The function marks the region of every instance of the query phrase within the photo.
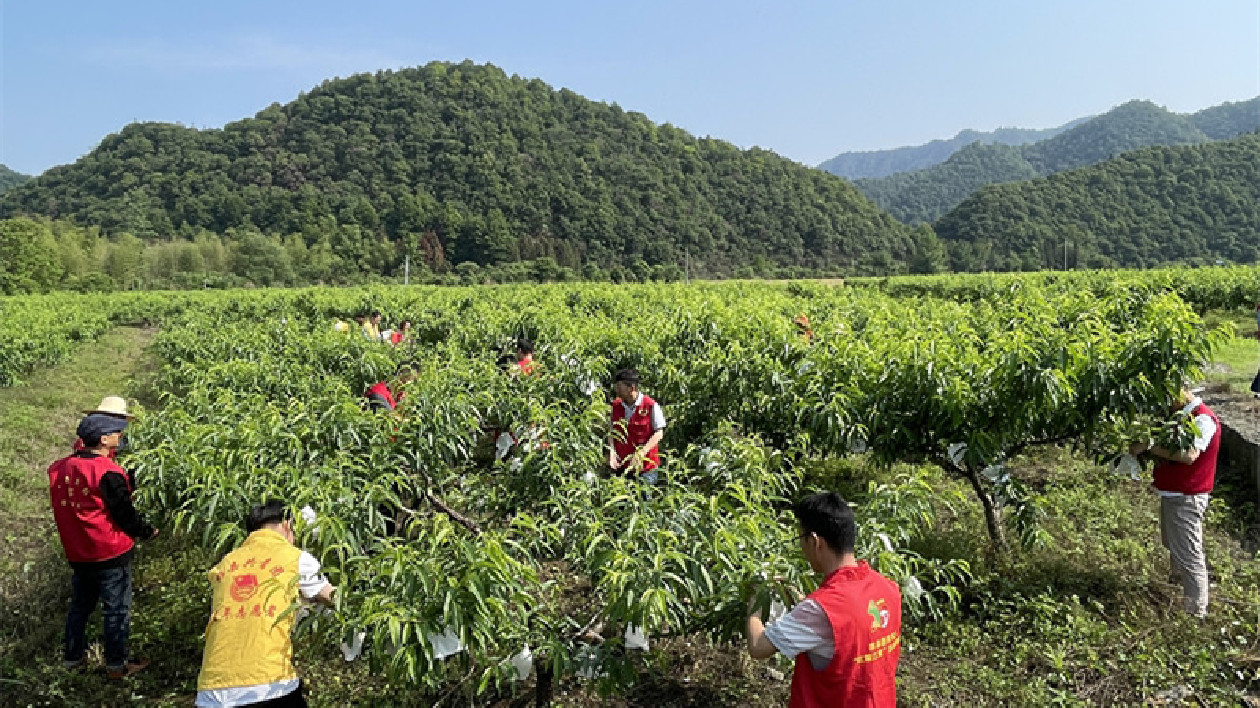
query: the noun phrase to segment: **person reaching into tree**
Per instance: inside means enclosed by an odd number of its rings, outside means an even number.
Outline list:
[[[396,370],[393,377],[393,388],[385,381],[381,381],[368,388],[364,395],[369,409],[374,412],[385,411],[393,411],[401,400],[405,393],[399,392],[396,397],[394,391],[415,380],[418,374],[414,366],[410,364],[401,364]]]
[[[319,561],[296,546],[291,515],[284,501],[272,500],[251,509],[246,520],[247,539],[207,573],[212,589],[211,613],[205,634],[205,646],[195,705],[204,708],[247,706],[274,708],[305,708],[302,685],[292,661],[293,647],[291,634],[296,615],[288,610],[300,600],[332,605],[335,588],[322,574]]]
[[[517,339],[516,350],[516,360],[511,369],[511,373],[528,376],[534,373],[535,368],[534,359],[534,345],[529,339],[523,338]]]
[[[391,344],[397,346],[407,341],[409,336],[410,331],[412,324],[410,320],[402,320],[399,325],[398,329],[394,330],[391,334],[390,339]]]
[[[614,390],[616,397],[612,403],[612,430],[609,443],[609,467],[618,472],[635,475],[648,484],[655,484],[658,480],[658,470],[660,463],[658,446],[667,424],[660,404],[638,390],[639,376],[637,370],[628,368],[616,372],[614,379]]]
[[[1203,524],[1214,483],[1221,431],[1217,415],[1189,390],[1183,388],[1174,407],[1180,407],[1179,414],[1192,416],[1197,433],[1191,446],[1185,450],[1170,450],[1144,442],[1133,443],[1129,453],[1135,456],[1146,453],[1158,459],[1153,475],[1153,485],[1160,496],[1160,528],[1162,544],[1169,550],[1172,575],[1182,584],[1184,610],[1200,619],[1206,618],[1209,600],[1209,581],[1204,542]]]
[[[818,493],[802,499],[792,508],[798,524],[800,549],[812,569],[823,577],[820,587],[779,620],[766,626],[758,613],[752,613],[747,621],[748,653],[755,659],[766,659],[777,653],[796,658],[788,708],[837,708],[843,706],[862,706],[868,708],[896,708],[896,674],[900,654],[901,596],[898,585],[855,558],[856,524],[851,507],[836,493]]]

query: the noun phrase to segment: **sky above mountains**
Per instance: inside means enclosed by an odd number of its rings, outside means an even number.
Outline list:
[[[332,2],[327,0],[193,3],[141,1],[122,3],[45,1],[0,3],[0,162],[29,175],[75,159],[130,121],[167,121],[212,128],[253,114],[273,102],[285,103],[327,78],[443,60],[484,62],[678,125],[698,135],[712,135],[745,147],[758,145],[813,165],[842,151],[880,149],[950,137],[962,128],[1049,127],[1141,97],[1182,113],[1260,95],[1260,4],[1252,0],[1094,0],[857,2],[637,2]]]

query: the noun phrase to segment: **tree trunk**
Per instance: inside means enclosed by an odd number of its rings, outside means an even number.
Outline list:
[[[545,661],[538,664],[536,672],[537,676],[535,690],[535,708],[547,708],[551,705],[553,694],[553,676],[551,665]],[[537,657],[535,661],[540,661]]]
[[[994,547],[999,552],[1004,552],[1007,547],[1002,519],[1001,510],[995,503],[989,490],[985,488],[978,472],[967,468],[965,474],[983,508],[987,529]]]

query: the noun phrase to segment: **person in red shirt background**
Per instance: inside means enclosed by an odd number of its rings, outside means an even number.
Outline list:
[[[65,555],[73,570],[71,606],[66,621],[63,663],[69,669],[79,668],[86,659],[85,626],[98,601],[103,605],[106,667],[110,679],[121,679],[144,668],[149,662],[129,658],[128,650],[132,597],[131,567],[135,541],[155,538],[159,533],[138,514],[131,500],[136,480],[110,459],[121,442],[128,421],[120,416],[92,413],[79,423],[76,433],[85,448],[53,463],[48,470],[52,510]]]
[[[793,510],[799,525],[801,551],[813,570],[824,576],[820,587],[782,618],[766,627],[757,612],[747,619],[748,651],[753,658],[766,659],[779,652],[796,659],[789,708],[834,708],[853,706],[865,708],[896,708],[895,676],[899,659],[901,620],[901,595],[898,585],[855,558],[856,524],[851,507],[836,493],[818,493],[799,500]]]
[[[533,374],[535,366],[533,357],[535,351],[533,343],[528,339],[522,338],[517,340],[516,349],[516,361],[511,370],[512,375],[518,374],[527,376]]]
[[[412,381],[418,376],[413,364],[402,364],[396,370],[393,377],[393,388],[387,381],[381,381],[368,388],[364,395],[370,410],[374,412],[383,411],[393,411],[401,400],[404,394],[400,392],[395,396],[394,391]]]
[[[617,397],[612,401],[610,446],[608,464],[613,471],[637,475],[639,480],[652,485],[657,484],[660,461],[658,446],[664,434],[666,423],[660,404],[638,390],[639,376],[637,370],[626,368],[615,373],[614,380],[614,391]]]

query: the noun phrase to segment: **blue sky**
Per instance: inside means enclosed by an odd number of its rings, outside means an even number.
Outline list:
[[[651,118],[748,147],[756,144],[810,165],[846,150],[892,147],[952,136],[961,128],[1049,127],[1141,97],[1183,113],[1260,94],[1260,3],[1255,0],[1091,0],[747,2],[597,2],[432,2],[126,1],[0,0],[0,162],[28,174],[74,160],[131,120],[175,121],[208,128],[251,115],[273,102],[284,103],[328,77],[466,57],[645,113]]]

